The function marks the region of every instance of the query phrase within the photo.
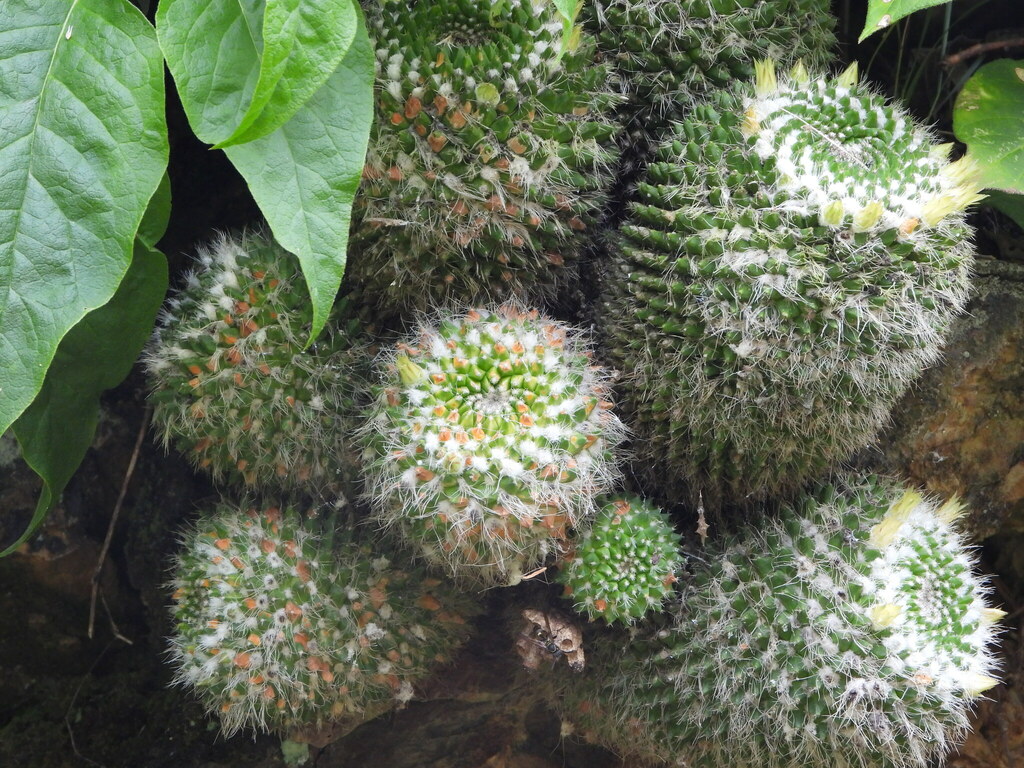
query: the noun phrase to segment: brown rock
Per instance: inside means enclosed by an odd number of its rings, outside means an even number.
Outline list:
[[[965,315],[953,327],[942,361],[926,372],[894,410],[893,423],[878,442],[889,468],[941,496],[959,495],[965,499],[971,512],[967,524],[974,537],[983,539],[1001,531],[1024,531],[1024,265],[983,259],[978,264],[974,296]]]

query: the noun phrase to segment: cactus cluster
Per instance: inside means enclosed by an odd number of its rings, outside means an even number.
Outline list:
[[[963,735],[971,702],[992,685],[994,624],[1003,613],[986,605],[986,585],[972,574],[972,558],[952,524],[963,508],[954,500],[940,506],[887,480],[855,475],[811,495],[722,548],[692,580],[674,618],[642,639],[635,638],[619,653],[590,654],[590,675],[569,681],[563,708],[568,719],[619,751],[697,768],[737,765],[764,768],[927,768]]]
[[[173,442],[195,465],[208,471],[217,479],[252,487],[325,491],[342,489],[350,449],[347,433],[351,430],[363,351],[358,347],[359,324],[345,319],[342,308],[321,338],[305,351],[313,312],[297,258],[263,235],[250,233],[237,238],[223,237],[198,253],[198,265],[181,291],[167,302],[145,359],[152,383],[153,422],[165,446]]]
[[[486,584],[514,584],[551,554],[563,550],[570,531],[594,514],[594,497],[606,491],[618,475],[615,451],[623,436],[623,426],[610,409],[603,372],[593,364],[579,333],[555,321],[508,306],[493,310],[472,310],[461,316],[448,316],[398,345],[381,366],[381,378],[363,430],[368,495],[383,525],[394,526],[434,564],[445,567],[458,577]]]
[[[412,685],[436,666],[449,661],[467,633],[467,620],[476,610],[471,599],[415,569],[405,568],[351,539],[332,543],[333,533],[321,534],[306,515],[291,507],[222,505],[201,519],[185,538],[176,562],[172,611],[176,629],[171,641],[171,658],[176,670],[176,682],[195,689],[210,712],[219,716],[226,736],[244,727],[281,731],[324,724],[345,717],[371,716],[413,697]]]
[[[901,110],[857,83],[855,67],[835,79],[811,78],[801,65],[778,79],[771,63],[761,64],[756,81],[714,94],[678,126],[650,165],[608,261],[598,316],[612,361],[627,373],[625,402],[657,475],[650,482],[674,495],[684,482],[693,501],[701,492],[709,502],[743,501],[786,492],[869,441],[911,379],[937,357],[946,328],[966,302],[973,251],[962,210],[979,196],[969,161],[948,162],[949,145],[938,145]]]
[[[377,114],[355,211],[349,275],[384,307],[425,308],[451,299],[469,304],[549,295],[583,245],[580,234],[589,228],[611,182],[616,128],[608,107],[620,100],[610,83],[608,67],[593,64],[593,46],[586,35],[565,41],[562,16],[549,0],[506,0],[495,4],[452,0],[375,0],[366,4],[370,34],[375,41],[377,64]]]
[[[681,539],[662,510],[641,498],[633,496],[617,496],[604,501],[592,524],[560,566],[558,581],[563,584],[566,597],[574,602],[576,609],[591,619],[601,618],[610,624],[616,622],[629,624],[659,609],[672,593],[672,586],[682,565],[680,551]]]

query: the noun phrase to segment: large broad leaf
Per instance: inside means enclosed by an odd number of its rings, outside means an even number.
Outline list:
[[[161,0],[156,15],[157,30],[161,47],[192,130],[204,142],[214,144],[229,137],[245,116],[259,80],[264,0],[209,1],[205,0]]]
[[[110,302],[90,313],[65,336],[58,349],[39,394],[12,427],[26,462],[43,480],[42,491],[30,524],[17,541],[0,553],[1,557],[15,550],[37,529],[79,465],[92,441],[99,418],[101,393],[118,384],[125,378],[148,337],[167,287],[167,264],[163,254],[136,238],[131,266]],[[155,223],[146,228],[154,232]],[[164,203],[156,199],[156,208]]]
[[[90,311],[109,302],[132,260],[133,236],[166,167],[168,150],[164,112],[163,65],[153,28],[127,0],[1,0],[0,5],[0,330],[0,433],[7,429],[37,395],[62,337]]]
[[[983,187],[1003,190],[1012,193],[1024,193],[1024,60],[1001,59],[982,66],[966,83],[958,96],[954,110],[954,132],[959,140],[967,144],[969,152],[981,166]]]
[[[356,28],[355,0],[237,0],[233,2],[210,2],[206,0],[162,0],[156,16],[160,42],[193,130],[202,141],[221,146],[242,143],[267,135],[288,121],[336,69],[352,41]]]
[[[930,7],[945,4],[951,0],[868,0],[868,8],[865,25],[858,42],[862,41],[874,32],[887,28],[893,23],[914,12]]]
[[[259,80],[246,114],[237,129],[218,146],[244,143],[268,135],[287,122],[326,81],[338,67],[352,43],[357,29],[357,15],[353,0],[268,0],[263,25],[263,50]]]
[[[372,118],[373,56],[362,15],[353,0],[344,0],[351,10],[351,42],[340,63],[318,89],[302,103],[287,122],[261,138],[224,148],[247,182],[251,192],[279,242],[299,257],[313,303],[314,320],[310,341],[320,333],[327,318],[343,274],[352,200],[359,182]],[[232,9],[232,3],[210,3],[205,0],[163,0],[157,18],[160,40],[192,126],[199,138],[215,144],[240,125],[257,89],[264,49],[263,0],[242,0]],[[276,89],[306,87],[296,83],[284,86],[285,75],[294,76],[298,68],[281,61],[270,68],[281,73]],[[332,18],[340,19],[342,38],[349,18],[334,7]],[[307,52],[309,62],[328,61],[331,57]],[[268,124],[258,119],[251,128],[262,130]],[[327,0],[305,0],[311,8]],[[270,112],[272,97],[261,114]],[[299,38],[294,45],[307,44]]]
[[[299,257],[312,300],[314,319],[310,340],[318,336],[329,314],[344,271],[352,202],[359,184],[373,115],[372,90],[375,57],[360,12],[358,28],[351,47],[339,67],[289,122],[270,135],[255,141],[227,148],[225,152],[244,178],[279,243]]]

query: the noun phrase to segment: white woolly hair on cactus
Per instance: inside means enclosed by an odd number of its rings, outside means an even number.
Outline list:
[[[384,526],[395,527],[431,561],[459,576],[487,585],[515,583],[527,572],[564,547],[569,530],[584,524],[595,512],[594,497],[608,490],[619,476],[618,451],[625,429],[610,407],[606,372],[592,363],[582,332],[512,304],[496,308],[442,313],[420,322],[418,331],[385,353],[379,361],[380,380],[361,432],[365,447],[367,496]]]

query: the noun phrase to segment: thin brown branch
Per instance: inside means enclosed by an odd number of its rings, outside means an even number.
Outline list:
[[[997,51],[1009,48],[1017,48],[1024,47],[1024,37],[1018,37],[1004,40],[981,43],[976,44],[946,57],[943,62],[944,66],[948,67],[952,67],[968,59],[993,51]]]
[[[115,525],[124,501],[129,483],[133,474],[148,425],[151,409],[147,406],[143,415],[131,457],[122,482],[119,494],[108,527],[99,558],[91,579],[92,585],[88,630],[88,638],[93,639],[97,598],[99,594],[99,581],[111,542]],[[104,598],[104,603],[114,636],[131,644],[131,641],[120,634]]]

